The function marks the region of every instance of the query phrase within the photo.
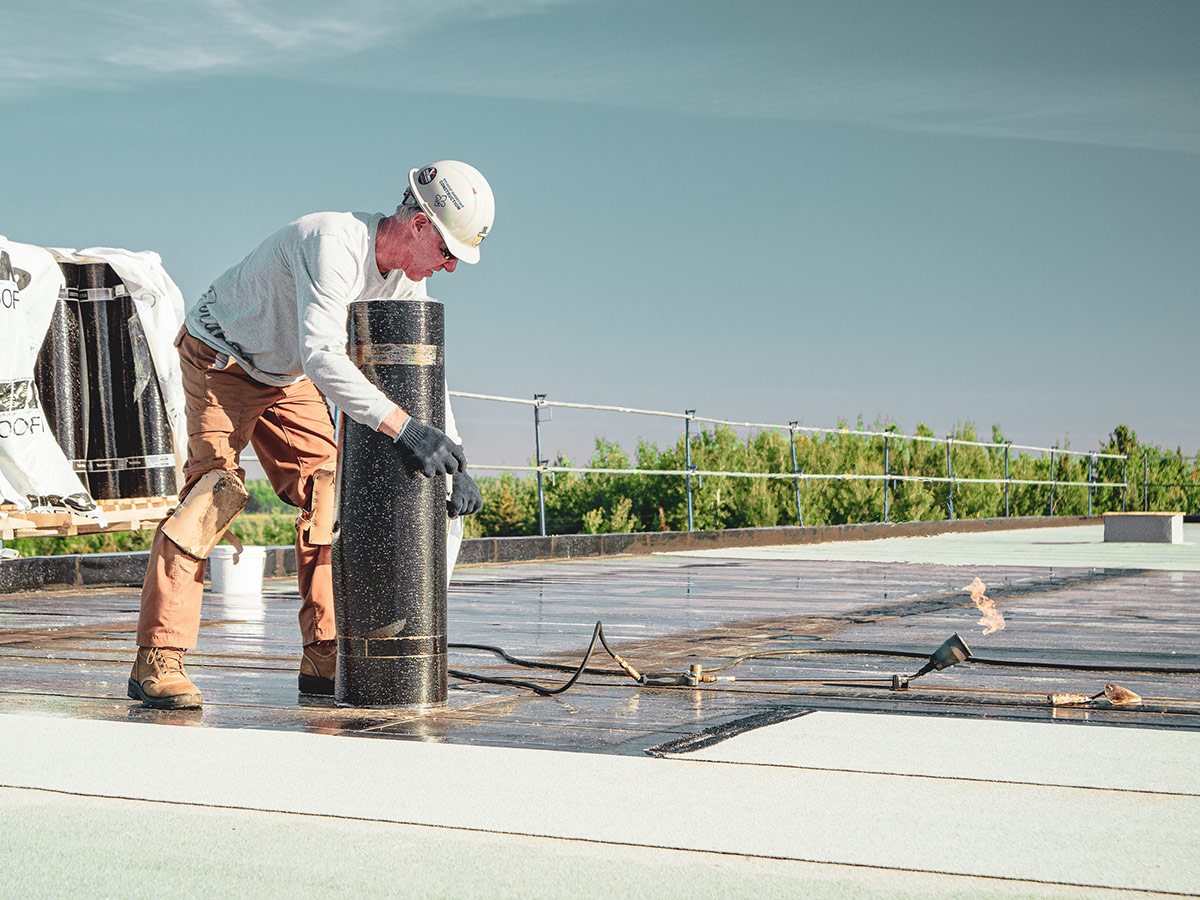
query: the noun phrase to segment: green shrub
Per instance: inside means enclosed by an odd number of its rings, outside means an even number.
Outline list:
[[[543,475],[547,533],[557,534],[687,529],[687,490],[684,476],[560,472]],[[892,433],[887,442],[889,473],[900,476],[944,479],[947,471],[947,442],[920,422],[915,439],[896,436],[897,425],[878,420],[867,426],[860,417],[852,428],[842,421],[834,432],[794,434],[797,468],[805,474],[884,474],[884,440],[849,432]],[[1096,482],[1120,482],[1128,476],[1129,488],[1093,488],[1092,513],[1123,508],[1200,512],[1200,465],[1180,448],[1168,450],[1140,442],[1129,426],[1119,425],[1098,452],[1129,455],[1129,461],[1099,459],[1091,471]],[[806,526],[883,521],[885,491],[890,490],[889,518],[892,522],[947,519],[952,488],[944,481],[854,480],[804,478],[799,478],[799,496]],[[796,485],[792,478],[748,478],[693,475],[693,526],[699,530],[796,524]],[[751,473],[792,473],[792,451],[788,433],[767,429],[742,440],[731,427],[700,427],[692,433],[691,462],[699,470]],[[536,478],[506,474],[476,477],[484,503],[481,512],[465,519],[465,537],[530,535],[539,533],[539,510]],[[1088,512],[1088,486],[1065,486],[1062,481],[1088,481],[1089,458],[1055,452],[1052,472],[1050,455],[1011,451],[1007,455],[1009,478],[1048,482],[1054,477],[1053,508],[1057,515],[1082,515]],[[265,478],[247,482],[253,500],[231,529],[245,544],[290,545],[295,541],[295,511],[278,499]],[[684,471],[688,454],[682,437],[667,449],[639,440],[635,462],[615,443],[598,436],[588,468]],[[68,537],[25,538],[7,543],[26,556],[147,549],[153,531]],[[1000,479],[1005,476],[1005,448],[948,445],[954,479]],[[1005,485],[956,482],[952,489],[956,518],[1000,517],[1005,514]],[[1050,514],[1050,484],[1011,485],[1007,489],[1008,508],[1013,517]],[[979,440],[974,423],[958,423],[950,437],[967,441]],[[998,426],[992,428],[991,441],[1006,442]],[[559,455],[554,464],[571,467],[571,461]]]
[[[951,444],[920,422],[913,438],[888,438],[888,472],[918,480],[901,481],[799,478],[800,501],[805,525],[831,525],[884,520],[884,490],[890,490],[889,518],[892,522],[948,519],[952,491],[955,518],[1004,517],[1006,485],[966,483],[962,479],[1004,479],[1006,448]],[[687,529],[686,481],[682,476],[564,473],[543,477],[548,534]],[[1150,508],[1200,512],[1200,466],[1181,452],[1140,445],[1128,426],[1119,426],[1098,452],[1132,454],[1127,467],[1121,460],[1097,460],[1091,473],[1095,482],[1120,482],[1128,469],[1130,488],[1093,488],[1092,514],[1112,510],[1141,508],[1143,489],[1139,478],[1145,458]],[[693,475],[693,526],[699,530],[796,524],[796,485],[791,478],[767,479]],[[795,433],[797,467],[805,474],[884,474],[884,440],[850,431],[896,432],[898,426],[878,420],[866,426],[861,418],[852,427],[843,421],[833,433]],[[691,462],[697,469],[710,471],[790,473],[793,469],[788,433],[768,429],[743,440],[730,427],[701,427],[692,434]],[[486,504],[480,515],[467,519],[466,536],[535,534],[539,531],[536,478],[477,477]],[[1088,457],[1055,452],[1052,474],[1049,454],[1008,451],[1009,478],[1047,482],[1054,478],[1053,503],[1055,515],[1085,515],[1089,509],[1087,485],[1066,486],[1063,482],[1089,480]],[[685,470],[687,452],[682,438],[666,450],[639,440],[636,464],[616,444],[598,436],[589,468]],[[1048,484],[1008,485],[1008,510],[1012,516],[1049,515],[1052,489]],[[949,437],[964,441],[980,441],[975,424],[959,422]],[[989,437],[994,444],[1007,442],[997,425]],[[946,482],[948,445],[954,488]],[[560,457],[556,464],[571,465]]]

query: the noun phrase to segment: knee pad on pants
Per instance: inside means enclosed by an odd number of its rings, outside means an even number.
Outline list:
[[[206,559],[236,516],[249,502],[249,494],[238,477],[224,470],[214,470],[203,475],[163,525],[163,533],[183,551],[198,559]]]
[[[331,469],[319,469],[312,475],[310,511],[301,513],[297,528],[308,530],[308,543],[318,546],[330,545],[332,541],[336,509],[335,492],[335,471]]]

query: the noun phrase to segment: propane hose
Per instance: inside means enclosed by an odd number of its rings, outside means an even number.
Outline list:
[[[579,678],[583,675],[593,653],[597,639],[602,633],[602,625],[598,620],[583,660],[569,680],[559,687],[551,689],[528,682],[511,679],[498,678],[469,673],[457,670],[448,670],[448,674],[470,681],[519,687],[529,689],[543,696],[552,696],[564,692],[574,685]],[[457,645],[448,644],[449,648]]]
[[[448,674],[469,681],[525,688],[543,696],[557,695],[570,689],[584,674],[612,677],[627,676],[643,686],[694,686],[698,683],[734,679],[715,675],[751,660],[784,658],[812,655],[866,655],[923,659],[930,659],[929,653],[871,647],[815,647],[745,653],[713,667],[692,666],[690,673],[666,672],[640,672],[614,651],[607,641],[601,620],[597,622],[582,662],[577,666],[526,659],[515,656],[498,646],[472,643],[448,643],[447,648],[491,652],[510,664],[526,668],[573,673],[566,682],[556,688],[548,688],[527,681],[482,675],[458,670],[448,670]],[[993,658],[970,655],[964,661],[990,666],[1133,674],[1158,674],[1179,675],[1200,674],[1200,666],[1113,665]],[[588,667],[598,642],[621,668],[622,672]],[[798,682],[808,682],[814,679],[794,679]],[[789,681],[793,679],[772,679],[772,681]]]

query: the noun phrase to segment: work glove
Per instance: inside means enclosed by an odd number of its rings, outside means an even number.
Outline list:
[[[474,480],[464,471],[454,475],[451,493],[447,501],[448,514],[451,518],[473,514],[479,511],[483,504],[480,492]]]
[[[413,474],[420,473],[428,478],[440,474],[453,475],[465,469],[467,461],[462,447],[452,441],[443,431],[409,418],[401,429],[394,441],[406,467]]]

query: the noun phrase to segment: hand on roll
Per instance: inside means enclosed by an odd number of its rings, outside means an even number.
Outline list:
[[[432,477],[439,474],[456,475],[465,469],[467,461],[462,447],[454,442],[441,430],[409,418],[400,430],[394,441],[406,467],[412,473]]]
[[[465,472],[461,472],[453,476],[453,484],[450,496],[447,501],[447,508],[448,514],[451,518],[473,514],[479,511],[483,504],[480,492],[474,480]]]

